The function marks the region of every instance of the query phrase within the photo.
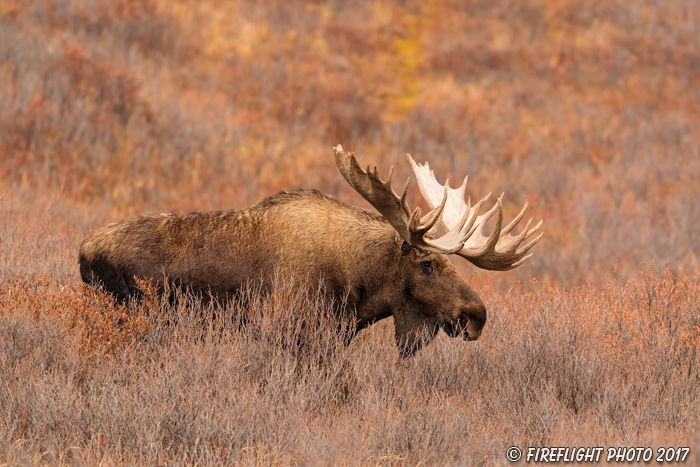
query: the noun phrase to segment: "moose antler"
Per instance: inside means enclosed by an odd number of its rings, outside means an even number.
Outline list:
[[[444,254],[456,253],[463,249],[466,240],[474,233],[476,216],[470,216],[470,211],[463,212],[460,218],[451,217],[450,226],[445,235],[434,239],[426,234],[440,221],[445,225],[443,217],[449,200],[448,187],[442,188],[442,194],[426,216],[421,217],[421,209],[417,207],[411,212],[407,204],[406,197],[410,183],[410,177],[406,182],[401,198],[396,194],[391,186],[392,166],[386,181],[381,180],[377,168],[364,170],[360,166],[354,153],[345,153],[341,145],[337,145],[334,149],[336,163],[341,173],[350,185],[372,205],[392,226],[403,240],[416,248]]]
[[[543,232],[521,248],[522,243],[531,237],[542,226],[542,220],[530,230],[532,219],[530,219],[521,233],[517,237],[509,234],[523,217],[528,205],[526,201],[522,211],[505,228],[501,228],[503,220],[502,195],[492,209],[480,216],[478,214],[480,206],[491,196],[488,195],[472,208],[464,200],[468,178],[466,176],[463,183],[458,189],[452,189],[447,180],[443,186],[437,180],[428,163],[418,165],[408,153],[407,159],[415,174],[422,194],[428,205],[432,208],[439,202],[445,205],[444,212],[441,218],[441,225],[447,230],[452,229],[460,219],[469,216],[476,232],[467,238],[463,247],[455,253],[465,258],[480,268],[492,270],[507,270],[517,267],[533,255],[527,252],[542,238]],[[485,224],[497,213],[496,221],[491,233],[487,235]],[[441,193],[445,193],[449,200],[445,201]]]

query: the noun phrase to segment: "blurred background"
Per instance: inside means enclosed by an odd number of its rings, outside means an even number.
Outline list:
[[[242,208],[278,191],[302,186],[317,188],[352,204],[369,207],[343,180],[333,163],[332,148],[336,143],[357,153],[362,163],[378,165],[384,175],[396,163],[395,190],[410,173],[403,155],[408,151],[419,161],[429,160],[441,181],[449,177],[455,185],[468,173],[471,198],[504,192],[507,217],[513,218],[527,198],[531,217],[544,220],[545,235],[528,264],[497,277],[508,281],[533,278],[565,284],[633,276],[643,261],[674,271],[696,271],[700,255],[700,9],[696,0],[579,0],[371,1],[76,0],[3,0],[0,5],[0,266],[10,273],[60,266],[65,281],[78,281],[75,259],[80,241],[95,228],[129,215],[175,211]],[[46,250],[53,249],[53,260],[26,259]],[[421,203],[414,183],[411,203]],[[470,267],[465,274],[483,274]]]

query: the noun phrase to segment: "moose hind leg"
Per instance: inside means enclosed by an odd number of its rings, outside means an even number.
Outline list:
[[[101,259],[97,259],[89,261],[82,257],[80,259],[80,270],[81,276],[84,282],[91,285],[102,286],[115,297],[118,303],[124,303],[130,298],[130,290],[122,274],[108,261]]]

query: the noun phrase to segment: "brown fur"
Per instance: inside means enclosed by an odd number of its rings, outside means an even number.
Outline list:
[[[298,189],[268,197],[258,204],[244,210],[141,216],[122,220],[98,230],[82,244],[79,257],[81,276],[86,283],[101,284],[121,302],[138,293],[134,277],[152,279],[163,291],[166,282],[194,292],[224,300],[249,282],[259,283],[265,289],[270,287],[275,274],[320,282],[334,298],[347,299],[347,310],[359,330],[380,319],[394,315],[396,340],[403,355],[411,354],[433,338],[441,327],[453,336],[461,335],[470,340],[477,339],[486,320],[486,310],[480,299],[460,277],[444,255],[420,251],[404,243],[386,220],[379,215],[343,203],[316,190]]]

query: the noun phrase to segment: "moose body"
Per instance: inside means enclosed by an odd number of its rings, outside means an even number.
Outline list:
[[[420,217],[420,212],[399,211],[391,202],[405,204],[405,195],[399,200],[391,188],[376,175],[358,168],[354,154],[346,155],[338,145],[335,159],[347,181],[376,207],[381,215],[343,203],[316,190],[302,189],[278,193],[247,209],[239,210],[134,217],[103,227],[83,242],[79,256],[81,276],[86,283],[102,285],[120,301],[139,294],[136,278],[151,278],[161,291],[170,285],[223,301],[248,284],[257,282],[263,291],[269,290],[278,275],[320,285],[328,294],[347,305],[343,308],[358,331],[375,321],[394,316],[396,340],[402,355],[410,355],[432,339],[441,328],[451,335],[473,340],[478,338],[486,321],[486,308],[478,296],[460,277],[444,253],[451,251],[435,244],[426,233],[442,216],[446,202],[428,214],[428,224],[411,219]],[[456,242],[461,249],[469,237],[473,237],[480,204],[462,216],[467,220],[450,231],[458,233]],[[487,266],[502,259],[492,245],[490,259],[482,259]],[[524,248],[517,258],[509,257],[507,265],[523,260]]]

